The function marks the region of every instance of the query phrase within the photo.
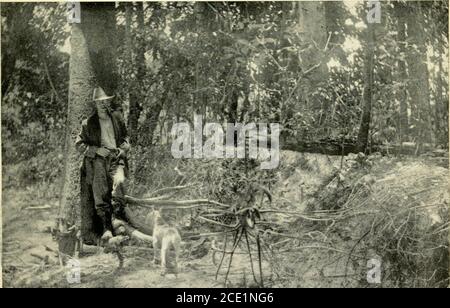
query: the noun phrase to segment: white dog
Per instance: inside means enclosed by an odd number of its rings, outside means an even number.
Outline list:
[[[178,258],[180,253],[181,243],[181,237],[177,229],[168,225],[163,219],[160,212],[158,210],[154,210],[153,240],[154,256],[154,262],[157,263],[157,250],[160,249],[161,267],[162,271],[161,274],[164,275],[167,273],[167,263],[169,255],[170,249],[173,248],[175,252],[175,257],[174,270],[175,276],[178,272]]]

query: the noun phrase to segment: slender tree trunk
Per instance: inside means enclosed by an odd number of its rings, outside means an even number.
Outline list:
[[[441,78],[442,67],[441,60],[438,60],[439,62],[437,77],[436,93],[435,98],[435,135],[438,143],[442,142],[441,141],[441,136],[440,132],[441,130],[440,126],[441,118],[441,112],[440,107],[443,100],[442,91],[443,87],[442,84],[442,76]]]
[[[412,119],[414,127],[414,136],[418,144],[417,152],[421,151],[423,143],[432,142],[431,115],[429,88],[427,60],[426,55],[425,32],[424,34],[420,7],[418,6],[416,10],[409,9],[407,18],[408,40],[410,46],[416,46],[417,49],[410,48],[407,54],[407,60],[409,71],[408,89],[411,99]]]
[[[408,120],[408,106],[407,101],[408,97],[407,95],[406,86],[402,86],[399,94],[400,104],[399,130],[400,138],[400,142],[406,141],[408,138],[408,131],[409,127]],[[398,20],[398,32],[399,50],[401,55],[406,55],[406,29],[405,10],[404,6],[400,6],[399,4],[396,4],[396,8]],[[399,77],[402,82],[406,82],[408,78],[406,68],[406,63],[403,58],[398,61]]]
[[[134,73],[135,68],[135,64],[133,55],[133,51],[134,43],[132,31],[133,13],[133,3],[124,3],[125,7],[125,56],[127,69],[128,81],[129,104],[128,125],[128,131],[130,138],[131,144],[135,144],[137,135],[138,118],[139,116],[138,101],[137,103],[138,98],[137,91],[140,91],[137,87],[137,79]]]
[[[445,73],[443,70],[442,60],[444,56],[444,54],[439,47],[438,50],[438,60],[437,81],[435,99],[435,133],[437,144],[443,144],[445,145],[448,141],[448,135],[446,138],[444,131],[447,124],[446,117],[445,115],[448,114],[448,109],[443,109],[447,107],[445,107],[443,92],[445,91],[442,77]]]
[[[115,70],[115,31],[114,3],[81,3],[81,24],[72,23],[71,42],[69,96],[66,135],[65,146],[65,170],[62,196],[60,201],[59,224],[61,231],[75,224],[79,227],[82,219],[91,219],[83,216],[83,211],[80,207],[80,167],[82,156],[75,148],[74,142],[81,128],[81,121],[91,114],[93,110],[92,97],[94,87],[98,85],[103,87],[108,94],[114,94],[117,83],[117,76]]]
[[[130,43],[130,60],[136,67],[136,76],[132,82],[132,88],[130,92],[129,121],[129,132],[131,144],[136,144],[138,133],[138,124],[141,111],[141,103],[144,99],[144,95],[145,61],[145,55],[144,35],[143,31],[145,31],[143,7],[144,3],[139,1],[134,7],[136,11],[137,25],[134,36],[135,40],[133,42],[133,36],[131,28],[132,16],[132,5],[127,3],[127,19],[130,25],[127,27]],[[136,44],[135,53],[136,54],[135,61],[133,61],[132,47]]]
[[[362,113],[359,132],[358,137],[358,147],[360,152],[365,152],[368,146],[369,134],[371,118],[372,104],[372,95],[374,63],[375,35],[374,31],[375,31],[373,23],[367,23],[367,44],[365,57],[364,72],[364,86],[362,102]]]
[[[137,107],[139,117],[143,109],[141,106],[145,105],[144,123],[138,127],[139,134],[149,136],[138,140],[140,145],[144,147],[149,147],[153,145],[153,136],[156,129],[161,112],[162,111],[166,100],[169,93],[165,90],[160,100],[153,101],[155,102],[149,105],[146,96],[146,88],[151,89],[152,85],[144,82],[145,79],[152,79],[151,76],[146,76],[150,73],[146,71],[145,62],[145,53],[147,49],[145,42],[145,37],[144,8],[143,3],[137,3],[135,7],[136,11],[138,25],[136,33],[137,48],[136,53],[137,73],[138,79],[140,103]],[[147,2],[146,5],[153,7],[153,13],[148,22],[148,25],[161,23],[161,26],[164,27],[165,23],[160,2]],[[152,46],[148,46],[153,53],[153,56],[156,58],[160,47],[157,45]],[[154,84],[158,84],[160,81],[153,81]]]
[[[445,93],[448,93],[448,88],[442,77],[447,75],[447,73],[443,67],[444,56],[445,54],[441,48],[439,54],[439,62],[438,69],[439,67],[438,76],[437,95],[435,104],[436,104],[436,119],[439,123],[439,129],[438,133],[439,139],[439,143],[443,145],[448,147],[449,137],[448,130],[449,126],[448,114],[449,116],[449,106],[448,95]]]
[[[134,95],[133,96],[135,78],[132,77],[134,73],[133,52],[133,40],[131,32],[133,13],[133,8],[132,3],[122,3],[119,5],[123,5],[125,10],[125,23],[124,46],[124,62],[126,78],[128,78],[127,83],[127,88],[129,99],[129,109],[128,124],[129,134],[132,135],[131,122],[132,115],[132,110],[131,106]]]
[[[232,89],[230,95],[229,93],[229,98],[228,107],[229,105],[228,114],[228,121],[229,123],[233,123],[238,122],[238,105],[239,93],[234,89]]]

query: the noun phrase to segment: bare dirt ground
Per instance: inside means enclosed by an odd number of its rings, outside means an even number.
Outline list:
[[[58,200],[51,197],[55,189],[54,184],[36,184],[20,188],[4,185],[2,193],[3,225],[3,253],[2,266],[4,287],[180,287],[223,287],[228,261],[226,257],[216,281],[217,266],[213,262],[213,253],[210,249],[212,239],[205,241],[203,254],[194,254],[184,248],[180,261],[180,271],[177,277],[171,273],[161,277],[159,266],[152,263],[153,253],[150,247],[144,245],[123,247],[124,264],[119,268],[119,260],[115,254],[100,253],[80,258],[81,283],[68,283],[69,269],[59,266],[56,255],[57,245],[48,232],[48,227],[54,225],[58,207]],[[272,219],[289,224],[291,238],[281,236],[275,243],[272,236],[271,252],[264,255],[262,267],[266,286],[281,287],[342,287],[361,286],[361,279],[365,279],[365,262],[356,262],[348,256],[360,234],[362,221],[358,216],[337,224],[339,228],[299,220],[295,217],[275,215]],[[318,198],[314,194],[326,178],[330,176],[340,165],[340,158],[289,152],[284,152],[278,182],[275,188],[276,206],[288,210],[306,211],[308,203]],[[425,179],[429,178],[435,185],[421,189],[433,193],[422,197],[436,202],[435,196],[439,195],[439,202],[448,202],[448,169],[430,163],[414,160],[399,161],[385,158],[371,174],[375,180],[369,180],[372,191],[379,192],[386,189],[386,181],[393,183],[401,179],[412,178],[405,186],[405,197],[408,198],[408,191],[422,193],[413,176]],[[254,286],[248,255],[243,253],[245,247],[241,247],[234,257],[227,287]],[[431,222],[435,219],[443,219],[431,208],[426,209],[430,212]],[[47,206],[43,209],[28,209],[36,206]],[[374,198],[369,192],[365,199]],[[366,204],[366,208],[370,209],[372,205]]]

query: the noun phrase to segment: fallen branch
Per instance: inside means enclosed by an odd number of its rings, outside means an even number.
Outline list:
[[[269,210],[262,210],[258,211],[262,214],[265,213],[275,213],[287,215],[291,215],[299,217],[306,220],[317,221],[326,221],[335,220],[335,217],[331,218],[318,218],[307,216],[301,213],[302,212],[292,211],[286,211],[271,209],[267,209]]]
[[[30,253],[31,256],[36,258],[47,263],[49,262],[49,257],[48,255],[42,256],[36,253]]]
[[[210,200],[205,199],[187,200],[159,200],[155,198],[146,199],[142,199],[133,197],[126,195],[125,197],[126,201],[130,204],[148,208],[160,207],[161,206],[165,208],[169,208],[186,209],[203,206],[212,205],[224,207],[228,208],[231,206],[225,204]]]
[[[164,194],[168,192],[180,191],[181,190],[195,186],[196,185],[191,184],[189,185],[178,186],[172,187],[167,187],[159,189],[151,193],[150,195],[153,196],[161,194]]]
[[[43,206],[33,206],[25,208],[27,210],[45,210],[53,208],[49,205],[45,205]]]
[[[225,224],[212,220],[206,218],[201,216],[198,216],[197,219],[199,219],[209,223],[215,224],[220,226],[229,228],[234,229],[236,229],[239,225],[239,223],[238,223],[234,225],[229,225]]]
[[[231,230],[223,231],[219,232],[201,233],[193,235],[183,236],[182,237],[183,240],[188,239],[202,237],[207,237],[221,235],[236,231],[233,229]]]
[[[349,255],[351,253],[350,252],[334,248],[325,246],[321,246],[317,245],[318,246],[310,245],[307,245],[303,246],[299,246],[287,249],[278,251],[280,253],[289,252],[293,252],[306,249],[322,249],[337,252],[345,255]],[[364,257],[365,256],[354,254],[352,255],[354,256],[363,259]]]

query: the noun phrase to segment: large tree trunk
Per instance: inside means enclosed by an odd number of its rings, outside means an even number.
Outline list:
[[[358,137],[358,147],[360,152],[365,152],[368,145],[370,124],[371,120],[372,100],[373,75],[374,67],[374,56],[375,42],[374,23],[367,23],[367,42],[365,58],[364,69],[364,86],[362,102],[362,112],[360,125]]]
[[[74,142],[80,130],[82,120],[92,113],[92,96],[94,87],[98,85],[104,88],[107,94],[114,94],[117,82],[117,75],[115,69],[115,26],[114,3],[81,3],[81,24],[72,23],[69,96],[65,148],[65,159],[63,191],[60,202],[59,225],[62,232],[75,224],[79,227],[83,221],[92,217],[85,217],[88,212],[80,207],[80,168],[82,157],[75,148]]]
[[[308,48],[302,52],[302,58],[301,69],[302,73],[308,71],[315,66],[318,66],[310,71],[306,77],[301,82],[306,83],[305,87],[299,87],[300,95],[303,95],[303,99],[316,113],[318,117],[318,122],[321,122],[324,117],[321,115],[327,114],[329,106],[323,106],[322,101],[317,98],[315,99],[304,93],[313,93],[314,89],[318,87],[320,83],[325,83],[327,78],[328,69],[326,64],[327,60],[326,54],[327,40],[328,42],[327,24],[325,14],[325,3],[318,1],[304,1],[300,2],[296,2],[297,10],[298,30],[304,42],[308,44]]]
[[[327,31],[327,24],[325,16],[325,3],[318,1],[304,1],[300,2],[297,2],[298,24],[298,30],[304,39],[309,45],[308,51],[305,52],[305,57],[306,63],[312,65],[322,61],[319,72],[326,73],[327,69],[325,61],[322,58],[324,49],[327,43],[328,36]],[[322,80],[321,76],[317,76]]]
[[[428,72],[426,53],[425,34],[423,30],[423,20],[421,14],[420,6],[415,6],[416,11],[411,8],[408,9],[407,26],[408,42],[411,47],[407,54],[407,60],[409,71],[408,89],[411,98],[412,120],[414,127],[414,136],[419,146],[417,151],[420,152],[423,143],[432,142],[431,118],[430,117],[431,112],[430,103]]]
[[[399,130],[400,138],[400,142],[407,141],[409,124],[408,123],[408,113],[407,94],[405,85],[400,90],[399,100],[400,98]],[[406,55],[406,28],[405,11],[405,7],[397,3],[396,4],[396,9],[398,21],[398,32],[399,50],[401,55]],[[403,81],[407,81],[406,63],[403,58],[398,61],[399,78]]]

